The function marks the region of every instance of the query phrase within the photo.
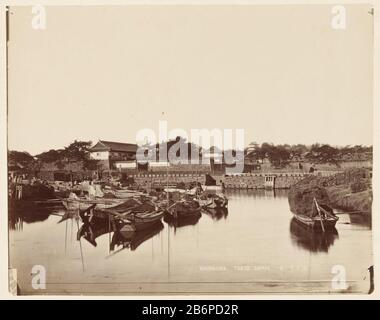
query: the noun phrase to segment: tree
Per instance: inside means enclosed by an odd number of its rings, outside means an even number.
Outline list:
[[[99,161],[97,160],[85,158],[83,161],[83,169],[86,170],[98,170],[98,167]]]
[[[48,151],[37,155],[36,156],[37,159],[42,162],[49,163],[55,162],[63,159],[63,150],[61,149],[56,150],[52,149]]]
[[[265,155],[262,151],[261,147],[260,146],[257,142],[251,142],[248,147],[249,148],[246,148],[244,153],[247,159],[254,160],[252,161],[263,160],[265,156]]]
[[[34,157],[29,154],[28,152],[12,151],[8,151],[8,162],[13,164],[16,165],[18,164],[26,168],[32,167],[35,161]]]
[[[269,143],[265,142],[263,143],[262,143],[261,147],[257,146],[255,146],[255,150],[253,151],[253,155],[258,159],[264,160],[266,157],[271,163],[271,164],[277,167],[282,167],[286,166],[289,162],[291,153],[290,150],[291,149],[290,145],[284,145],[274,146],[276,145]]]
[[[291,159],[295,158],[296,157],[302,157],[302,155],[308,152],[308,147],[302,144],[298,144],[296,145],[292,145],[290,148],[290,155]]]
[[[272,146],[269,152],[268,156],[271,163],[273,165],[277,167],[284,167],[289,164],[290,157],[290,153],[285,146],[277,146],[279,147]]]
[[[88,159],[88,150],[91,145],[91,141],[78,141],[76,140],[68,146],[63,149],[52,149],[46,152],[36,155],[39,163],[39,167],[41,167],[43,163],[55,163],[58,169],[65,169],[65,163],[73,161],[83,162],[83,168],[86,169],[97,165]]]
[[[69,146],[64,148],[63,155],[68,161],[75,160],[83,161],[87,158],[88,150],[90,147],[92,143],[91,141],[79,141],[75,140],[74,142],[69,145]]]
[[[266,158],[270,158],[270,154],[271,154],[274,147],[274,145],[269,143],[263,142],[265,143],[262,143],[261,147],[257,152],[259,158],[263,160]]]
[[[338,149],[331,146],[327,144],[322,145],[322,146],[318,144],[314,144],[311,148],[310,152],[307,156],[308,159],[315,162],[324,163],[331,163],[337,165],[339,164],[339,160],[340,152]]]

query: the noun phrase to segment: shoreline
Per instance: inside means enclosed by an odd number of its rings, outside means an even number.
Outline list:
[[[302,214],[308,210],[308,204],[312,202],[313,198],[334,208],[343,210],[349,213],[354,213],[369,217],[372,215],[372,202],[373,198],[372,185],[372,175],[370,170],[364,169],[349,169],[329,177],[325,177],[311,176],[307,177],[291,187],[289,191],[288,198],[291,211],[294,213]]]

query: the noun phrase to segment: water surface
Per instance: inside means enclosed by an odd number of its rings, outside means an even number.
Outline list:
[[[369,289],[369,277],[367,268],[372,265],[372,241],[370,224],[359,216],[340,214],[336,232],[319,235],[308,232],[293,221],[289,209],[286,192],[260,191],[229,191],[229,212],[205,212],[199,220],[187,221],[179,225],[169,225],[165,222],[137,237],[129,247],[123,247],[113,232],[109,233],[105,230],[94,230],[100,234],[93,244],[83,238],[77,241],[77,233],[82,223],[72,218],[59,223],[64,210],[10,213],[10,266],[16,269],[20,294],[128,294],[143,293],[148,294],[169,293],[324,293],[341,291],[367,293]],[[46,289],[36,290],[31,286],[32,277],[31,270],[35,264],[46,267]],[[345,272],[348,288],[344,291],[332,286],[335,267]]]

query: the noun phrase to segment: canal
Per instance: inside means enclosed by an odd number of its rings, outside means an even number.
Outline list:
[[[83,236],[78,242],[77,235],[82,223],[73,218],[60,222],[64,210],[10,213],[9,224],[10,268],[16,269],[20,294],[120,294],[211,294],[248,293],[252,294],[321,293],[340,292],[367,293],[369,289],[369,274],[367,269],[372,265],[372,234],[370,222],[357,215],[340,214],[335,233],[312,234],[294,222],[288,204],[286,191],[228,191],[229,207],[225,212],[204,212],[199,220],[187,221],[180,225],[169,225],[164,221],[126,244],[113,233],[109,233],[105,230],[87,230],[87,240]],[[46,271],[45,289],[33,289],[33,269],[36,265]]]

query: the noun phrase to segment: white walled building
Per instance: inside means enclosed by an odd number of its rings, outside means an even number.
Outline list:
[[[89,149],[90,155],[90,159],[95,160],[101,161],[102,167],[105,169],[115,169],[125,167],[136,167],[136,154],[138,146],[135,144],[126,143],[114,142],[99,140],[93,147]]]

